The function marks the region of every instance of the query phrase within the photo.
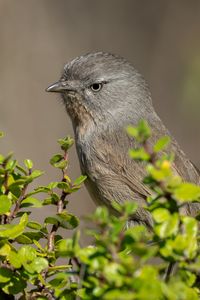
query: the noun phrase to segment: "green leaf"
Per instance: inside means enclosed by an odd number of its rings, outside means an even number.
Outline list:
[[[1,242],[0,247],[0,256],[7,256],[11,250],[11,247],[6,240],[5,240]]]
[[[139,134],[143,136],[146,139],[150,137],[151,135],[151,130],[149,126],[147,121],[142,119],[138,122],[138,123],[137,127],[138,125]]]
[[[36,246],[41,252],[44,252],[44,250],[40,243],[38,241],[34,240],[33,242]]]
[[[170,169],[170,164],[168,164],[168,161],[164,161],[161,167],[162,168],[156,168],[152,165],[149,164],[147,167],[147,170],[154,180],[158,181],[162,181],[169,178],[172,174],[171,167]],[[166,168],[165,166],[166,164]]]
[[[1,195],[0,198],[0,215],[4,214],[10,211],[11,205],[12,207],[12,201],[11,201],[9,196],[5,195]]]
[[[9,185],[9,189],[10,189],[15,186],[21,186],[25,185],[26,181],[26,179],[22,178],[24,179],[20,178],[22,179],[17,179]]]
[[[13,274],[12,271],[7,268],[1,267],[0,270],[0,283],[5,283],[10,281],[12,277]]]
[[[156,152],[156,153],[164,149],[165,148],[166,148],[170,141],[170,137],[169,136],[165,136],[161,138],[155,143],[155,144],[153,148],[154,152]]]
[[[13,184],[12,183],[9,187],[9,191],[13,194],[12,195],[18,199],[20,197],[21,193],[22,186],[17,185]]]
[[[22,201],[20,206],[21,208],[26,207],[31,207],[29,206],[39,208],[43,206],[42,202],[41,201],[37,199],[32,197],[27,197],[29,198],[26,198]]]
[[[54,167],[58,168],[62,170],[66,169],[68,165],[68,161],[66,160],[62,160],[64,161],[61,161],[57,163],[54,164]]]
[[[58,182],[50,182],[47,187],[49,190],[52,190],[56,188],[58,184]]]
[[[96,256],[97,253],[98,255],[98,250],[97,248],[92,246],[88,246],[88,247],[78,249],[78,255],[81,262],[85,264],[91,264],[91,258]],[[74,256],[74,253],[72,253],[71,256]]]
[[[40,257],[36,257],[38,258],[35,258],[32,262],[29,267],[29,272],[31,269],[31,273],[33,272],[40,273],[44,270],[48,268],[48,263],[47,259]]]
[[[62,273],[58,273],[55,278],[54,278],[48,282],[51,286],[56,288],[56,287],[60,289],[61,288],[65,287],[66,283],[67,284],[69,277],[68,279],[68,274],[65,274],[63,271]],[[67,266],[64,266],[63,270],[65,271]],[[68,267],[69,269],[69,266]]]
[[[41,240],[39,239],[44,238],[44,234],[40,231],[27,231],[26,233],[25,231],[23,235],[30,239],[33,243],[34,240]]]
[[[175,241],[171,241],[171,245],[170,246],[174,253],[174,254],[179,255],[179,257],[183,259],[183,257],[189,258],[190,259],[194,259],[194,258],[197,253],[198,247],[196,238],[192,237],[191,238],[185,234],[178,234],[174,240]],[[176,256],[175,257],[177,260]]]
[[[87,176],[82,175],[76,179],[75,180],[73,184],[74,185],[76,186],[77,184],[78,186],[81,185],[87,178]]]
[[[23,246],[19,249],[18,254],[19,257],[21,262],[23,263],[32,262],[37,256],[36,251],[33,247],[26,245],[24,246]]]
[[[44,193],[49,193],[51,191],[48,187],[44,186],[40,186],[36,188],[31,192],[29,192],[26,196],[28,197],[35,194]]]
[[[57,219],[59,222],[60,226],[66,229],[73,229],[77,227],[79,223],[79,221],[77,217],[75,215],[67,213],[68,212],[62,212],[64,213],[57,214]]]
[[[157,208],[159,209],[155,209],[152,213],[153,219],[156,221],[154,222],[161,223],[162,223],[169,220],[171,216],[169,211],[167,209],[163,208]]]
[[[119,274],[124,272],[123,266],[118,263],[114,262],[109,262],[111,263],[106,264],[104,268],[104,275],[109,284],[115,284],[119,286],[123,284],[123,277]]]
[[[9,160],[6,165],[6,170],[12,172],[16,166],[17,165],[17,161],[15,160]]]
[[[39,177],[44,174],[44,172],[40,170],[35,170],[31,173],[30,177],[33,179],[35,179]]]
[[[48,198],[44,199],[42,204],[43,206],[48,205],[56,205],[57,202],[53,199],[52,198],[51,196],[50,198]]]
[[[188,216],[182,216],[182,224],[183,222],[182,228],[183,234],[182,234],[185,245],[184,250],[183,248],[184,253],[188,258],[193,259],[197,253],[198,247],[197,241],[198,229],[199,229],[198,226],[199,226],[197,221],[193,218]]]
[[[156,224],[155,225],[154,229],[156,234],[161,238],[164,238],[172,236],[177,234],[179,227],[179,218],[177,213],[173,213],[172,215],[168,215],[167,217],[167,213],[163,211],[162,213],[160,212],[157,213],[153,216],[156,217],[159,222]],[[163,209],[158,209],[161,210]]]
[[[63,240],[59,240],[56,244],[56,253],[58,257],[71,257],[75,256],[75,251],[74,244],[72,239],[61,239]]]
[[[0,138],[4,137],[4,132],[0,131]]]
[[[25,165],[29,170],[33,168],[33,163],[30,159],[26,159],[25,161],[24,159],[24,163]]]
[[[27,284],[25,280],[21,278],[22,277],[18,275],[14,275],[14,273],[11,279],[2,289],[6,294],[14,295],[18,294],[23,291],[26,287]]]
[[[77,227],[79,223],[79,219],[74,215],[70,214],[66,212],[64,212],[50,217],[48,217],[45,219],[45,223],[49,224],[53,224],[58,225],[66,229],[73,229]]]
[[[184,225],[184,230],[187,235],[191,238],[192,237],[196,237],[198,233],[198,222],[192,217],[186,216],[182,216],[182,221]]]
[[[122,214],[123,208],[123,206],[119,203],[116,201],[112,200],[110,204],[111,204],[111,207],[119,213]]]
[[[130,300],[134,300],[134,296],[132,292],[131,294],[128,290],[121,290],[116,288],[116,289],[107,290],[105,294],[104,293],[104,290],[101,288],[99,292],[101,292],[103,294],[104,294],[104,298],[106,300],[125,300],[123,299]],[[139,299],[143,299],[141,300],[145,299],[145,300],[148,298],[140,298],[142,297],[138,298]],[[83,299],[85,299],[84,297]],[[101,291],[102,289],[102,292]]]
[[[140,120],[138,123],[137,127],[129,126],[127,127],[127,131],[129,135],[135,138],[138,142],[142,143],[146,141],[151,135],[151,130],[149,126],[148,125],[147,121],[143,120]]]
[[[11,251],[8,256],[8,260],[13,267],[17,269],[21,268],[22,264],[19,257],[18,253],[15,251]]]
[[[81,187],[79,186],[72,186],[67,192],[70,194],[78,191]]]
[[[174,196],[177,200],[182,201],[189,201],[200,200],[200,186],[195,185],[191,183],[182,183],[176,188],[175,188],[174,192]]]
[[[18,244],[32,244],[32,240],[24,234],[19,235],[16,239],[15,239]]]
[[[138,131],[137,127],[134,127],[130,125],[128,126],[127,126],[126,130],[129,135],[135,138],[139,137],[138,136]]]
[[[141,225],[136,225],[138,226],[131,227],[126,230],[124,236],[125,234],[125,239],[124,243],[128,245],[129,243],[133,244],[133,241],[139,241],[144,237],[146,232],[146,228],[145,227]]]
[[[27,171],[21,166],[18,164],[16,165],[16,169],[20,171],[22,174],[27,175]]]
[[[25,212],[26,213],[28,217],[32,212],[27,210],[25,211],[21,211],[23,210],[19,211],[18,212],[16,216],[16,218],[19,218],[23,216]]]
[[[60,154],[56,154],[50,159],[50,163],[53,167],[61,169],[65,169],[68,165],[68,161],[65,159],[64,159],[63,155]]]
[[[128,201],[124,203],[123,205],[123,209],[126,213],[126,214],[130,215],[134,215],[132,214],[137,210],[138,206],[137,203],[136,203],[132,201]]]
[[[13,152],[11,152],[5,157],[4,162],[5,164],[10,160],[13,155]]]
[[[24,232],[26,225],[28,221],[28,217],[26,213],[24,213],[20,220],[19,224],[13,225],[10,224],[0,225],[0,237],[4,238],[13,239],[20,235]]]
[[[0,155],[0,164],[2,164],[4,162],[5,158],[1,153]]]
[[[27,223],[27,227],[31,228],[32,229],[39,230],[43,227],[42,226],[40,223],[33,221],[31,221]]]
[[[65,182],[58,182],[57,185],[58,188],[63,190],[67,191],[71,188],[70,187],[69,183]]]
[[[58,225],[59,223],[58,218],[57,220],[57,216],[50,216],[46,218],[45,218],[44,222],[45,224],[49,224]]]
[[[16,198],[17,199],[19,198],[21,194],[21,190],[25,184],[25,180],[23,179],[19,180],[21,179],[17,180],[16,179],[13,183],[12,180],[10,184],[9,182],[8,185],[9,190]]]
[[[60,145],[62,150],[67,151],[74,143],[74,139],[69,136],[68,136],[63,139],[59,139],[58,142]]]
[[[130,149],[129,152],[130,157],[136,160],[143,161],[148,161],[150,159],[150,155],[142,148],[137,148],[139,149]]]
[[[63,155],[59,154],[55,154],[50,160],[50,164],[54,166],[56,166],[54,165],[61,161],[63,160]]]
[[[107,208],[103,206],[98,206],[93,216],[94,216],[94,220],[96,220],[97,222],[97,220],[102,223],[108,223],[109,219],[109,213]]]
[[[66,271],[66,269],[70,269],[71,271],[71,264],[67,264],[63,265],[59,265],[51,266],[49,267],[49,271]],[[62,273],[57,273],[60,274],[65,274],[65,276],[68,276],[68,274]]]

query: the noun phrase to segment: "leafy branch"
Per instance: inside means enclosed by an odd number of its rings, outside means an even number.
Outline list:
[[[12,154],[0,156],[0,298],[5,299],[19,299],[24,300],[43,299],[73,300],[77,299],[94,300],[100,299],[107,300],[140,300],[197,300],[200,296],[200,283],[199,216],[189,216],[184,213],[184,208],[193,203],[200,201],[200,187],[192,183],[183,182],[181,178],[173,173],[173,155],[167,153],[166,149],[170,141],[168,137],[163,137],[150,147],[148,140],[152,133],[146,121],[141,121],[137,127],[128,127],[127,131],[138,144],[137,149],[130,149],[129,153],[132,158],[146,165],[146,175],[143,181],[152,193],[147,199],[146,209],[153,219],[153,226],[151,232],[141,225],[127,228],[127,221],[138,208],[134,202],[125,202],[122,206],[113,201],[113,207],[118,212],[117,216],[111,215],[106,207],[97,207],[96,211],[87,218],[90,223],[87,233],[93,238],[93,245],[84,247],[80,245],[80,233],[76,230],[79,224],[78,218],[67,211],[68,195],[79,190],[86,177],[82,176],[73,181],[68,174],[69,156],[69,151],[73,144],[73,139],[67,137],[58,141],[62,153],[55,154],[50,160],[51,165],[61,171],[61,181],[50,182],[47,186],[39,186],[34,189],[31,188],[32,183],[44,173],[39,170],[35,170],[31,160],[25,160],[23,165],[19,164]],[[33,210],[45,209],[51,205],[55,208],[55,213],[44,216],[40,223],[31,218]],[[60,229],[72,230],[72,238],[66,238],[60,233]],[[172,273],[170,267],[176,265]]]

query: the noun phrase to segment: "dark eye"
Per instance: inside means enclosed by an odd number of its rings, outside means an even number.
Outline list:
[[[100,91],[103,85],[102,83],[95,83],[90,86],[90,87],[92,91],[96,92]]]

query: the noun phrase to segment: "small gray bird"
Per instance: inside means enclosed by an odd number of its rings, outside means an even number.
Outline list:
[[[106,205],[114,214],[115,212],[112,206],[113,199],[119,203],[128,200],[137,202],[139,207],[133,217],[131,222],[144,224],[151,228],[152,220],[148,212],[143,208],[146,202],[146,197],[150,195],[151,191],[141,182],[145,175],[145,169],[144,164],[132,160],[128,155],[128,150],[134,147],[135,143],[126,133],[125,128],[131,124],[136,125],[140,119],[146,119],[152,130],[152,136],[149,142],[152,144],[161,137],[170,134],[154,110],[149,89],[143,77],[138,73],[134,67],[123,58],[109,53],[98,52],[96,53],[91,53],[78,57],[65,65],[63,73],[59,81],[53,84],[47,88],[47,92],[56,92],[61,93],[66,109],[72,121],[75,136],[76,146],[81,168],[83,174],[87,175],[86,186],[94,201],[99,205]],[[181,176],[184,180],[200,184],[200,176],[199,172],[182,151],[173,137],[171,137],[171,145],[169,150],[175,152],[175,160],[173,164],[174,172]],[[197,204],[188,204],[185,213],[194,215],[200,208]]]

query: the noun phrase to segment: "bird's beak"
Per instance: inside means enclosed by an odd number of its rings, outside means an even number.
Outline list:
[[[46,92],[62,92],[63,88],[63,87],[59,81],[58,82],[51,84],[46,90]]]
[[[61,93],[65,91],[68,91],[73,90],[71,86],[65,82],[65,84],[61,83],[63,82],[58,81],[58,82],[51,84],[46,90],[46,92],[54,92]]]

